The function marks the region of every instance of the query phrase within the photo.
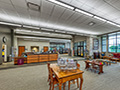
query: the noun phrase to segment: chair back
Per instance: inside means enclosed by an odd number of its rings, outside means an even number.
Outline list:
[[[50,63],[48,61],[47,65],[48,69],[48,75],[50,72]]]
[[[77,68],[80,69],[80,64],[77,63]]]
[[[95,66],[94,62],[91,62],[92,68],[94,68],[94,64]]]

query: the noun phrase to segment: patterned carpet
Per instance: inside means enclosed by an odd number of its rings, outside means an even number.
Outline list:
[[[47,65],[45,64],[41,64],[43,65],[37,65],[26,67],[14,68],[2,70],[0,70],[0,90],[49,90],[49,86],[47,82]],[[81,65],[80,69],[84,71],[84,78],[83,89],[81,90],[120,90],[120,63],[114,64],[113,64],[110,66],[104,66],[104,73],[100,75],[99,75],[96,73],[89,71],[87,71],[83,68],[85,68],[85,63],[83,61],[79,61],[80,65]],[[76,84],[72,84],[71,86],[71,90],[78,90],[80,89],[76,88],[77,86]],[[66,90],[68,90],[67,88],[67,84],[66,86]],[[55,90],[59,90],[57,87]]]

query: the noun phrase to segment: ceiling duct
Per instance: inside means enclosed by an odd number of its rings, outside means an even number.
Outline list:
[[[37,11],[40,11],[40,6],[36,4],[29,2],[27,2],[27,5],[29,9]]]

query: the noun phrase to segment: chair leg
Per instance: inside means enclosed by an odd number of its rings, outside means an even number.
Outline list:
[[[51,82],[48,84],[50,85],[49,90],[51,90]]]
[[[79,88],[79,79],[77,79],[77,88]]]
[[[68,90],[70,90],[70,80],[68,83]]]
[[[52,85],[52,90],[54,90],[54,82]]]
[[[48,76],[48,80],[47,80],[49,83],[50,78],[49,74]]]

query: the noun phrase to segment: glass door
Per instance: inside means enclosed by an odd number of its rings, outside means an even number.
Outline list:
[[[81,56],[81,51],[80,46],[78,46],[77,51],[77,56]]]
[[[78,46],[77,51],[77,56],[83,57],[84,55],[84,47],[82,46]]]
[[[84,48],[85,47],[81,46],[81,55],[79,56],[83,57],[84,55]]]

